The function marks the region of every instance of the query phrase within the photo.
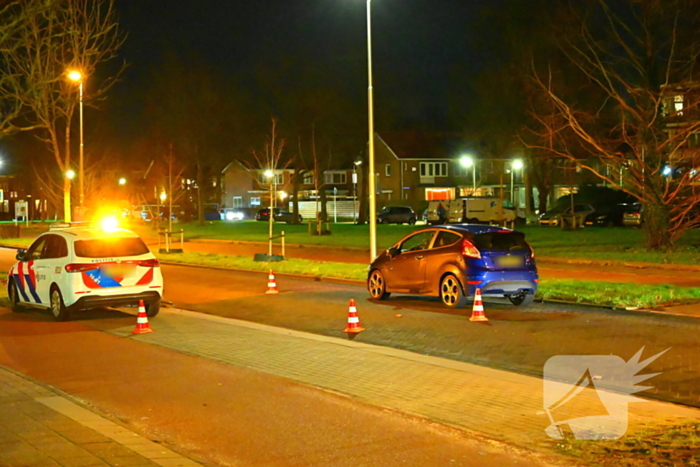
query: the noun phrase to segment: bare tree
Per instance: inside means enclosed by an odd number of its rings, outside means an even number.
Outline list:
[[[78,100],[78,85],[68,80],[67,74],[70,69],[78,69],[90,84],[84,102],[94,102],[103,96],[115,79],[108,79],[100,83],[94,83],[95,71],[100,64],[114,58],[124,39],[119,30],[113,0],[26,0],[12,3],[0,12],[3,18],[12,28],[5,34],[0,34],[2,81],[0,88],[0,101],[4,103],[10,101],[16,102],[13,111],[21,110],[22,127],[11,125],[11,129],[40,129],[38,136],[47,146],[54,158],[58,171],[49,172],[51,179],[45,179],[37,173],[50,198],[58,199],[60,195],[58,179],[64,178],[62,184],[64,197],[69,197],[70,183],[64,175],[71,166],[71,122]],[[64,213],[68,219],[71,213]]]
[[[612,2],[600,0],[586,3],[587,9],[569,9],[559,23],[565,26],[558,33],[560,49],[581,78],[576,83],[579,88],[574,91],[558,68],[550,67],[546,72],[534,72],[537,83],[551,104],[554,111],[538,115],[543,141],[537,148],[548,150],[554,156],[570,160],[614,187],[625,191],[644,205],[647,246],[652,249],[666,249],[699,219],[700,195],[694,188],[699,182],[700,151],[696,140],[700,125],[700,82],[696,60],[700,52],[700,33],[696,27],[700,11],[697,0],[661,0]]]

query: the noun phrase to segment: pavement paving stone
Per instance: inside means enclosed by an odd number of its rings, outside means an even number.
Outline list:
[[[138,435],[93,412],[82,407],[51,390],[33,382],[19,374],[0,367],[0,467],[91,467],[95,466],[152,467],[160,465],[177,466],[194,466],[201,465]],[[131,448],[125,442],[133,442],[140,439],[142,454]],[[100,431],[102,430],[124,441],[123,445]],[[94,428],[84,424],[94,424]]]
[[[155,333],[133,336],[130,327],[113,329],[111,333],[213,360],[278,376],[346,395],[366,402],[482,433],[494,438],[526,446],[544,446],[552,443],[543,430],[551,423],[543,409],[543,386],[542,379],[404,351],[229,319],[176,310],[167,310],[150,324]],[[632,404],[630,411],[630,425],[632,429],[651,424],[675,423],[700,418],[700,410],[681,407],[654,401],[643,404]],[[583,402],[574,416],[587,416],[586,408],[600,403],[596,391],[584,390],[580,396]]]

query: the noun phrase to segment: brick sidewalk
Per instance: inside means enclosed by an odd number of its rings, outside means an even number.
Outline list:
[[[550,449],[553,444],[544,431],[550,422],[543,409],[543,383],[541,379],[405,351],[230,319],[177,310],[166,310],[150,324],[156,332],[133,337],[137,340],[173,349],[185,353],[286,378],[349,396],[368,403],[423,417],[457,427],[483,433],[493,438],[522,446]],[[653,425],[671,424],[700,418],[700,410],[656,401],[630,404],[630,431]],[[586,409],[600,402],[594,391],[584,389],[578,415],[587,415]],[[132,327],[111,330],[113,334],[124,337],[131,336]]]
[[[52,467],[117,466],[143,467],[150,466],[177,467],[192,467],[200,465],[156,443],[150,441],[86,409],[51,390],[32,382],[18,374],[0,367],[0,467]]]

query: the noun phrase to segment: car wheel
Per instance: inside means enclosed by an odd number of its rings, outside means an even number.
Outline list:
[[[416,218],[413,218],[413,217],[409,219],[408,222],[409,225],[414,225],[416,222]]]
[[[384,277],[380,270],[373,270],[368,279],[367,287],[371,297],[378,300],[383,300],[387,298],[392,294],[386,291],[386,285]]]
[[[154,317],[158,315],[160,308],[160,299],[158,299],[158,300],[154,302],[148,303],[145,305],[146,313],[148,317]]]
[[[534,299],[534,294],[524,293],[518,294],[508,295],[508,298],[511,303],[516,306],[527,306],[532,304]]]
[[[50,308],[53,316],[55,320],[59,322],[66,321],[69,319],[69,312],[65,305],[63,300],[62,295],[58,287],[54,285],[51,289],[50,296]]]
[[[465,306],[467,299],[463,292],[461,284],[454,275],[449,274],[443,278],[440,285],[440,296],[443,304],[450,308],[460,308]]]
[[[388,218],[383,218],[385,219],[381,219],[381,223],[384,224],[389,224],[389,222]]]
[[[22,312],[25,308],[19,303],[20,301],[19,292],[15,283],[12,278],[8,283],[8,294],[11,305],[12,312]]]

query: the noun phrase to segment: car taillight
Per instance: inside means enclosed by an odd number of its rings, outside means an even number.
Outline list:
[[[159,263],[158,259],[153,258],[155,259],[143,260],[138,262],[137,264],[142,267],[159,267]]]
[[[66,272],[72,273],[73,272],[83,272],[92,270],[99,269],[100,265],[98,264],[87,264],[74,263],[65,265]]]
[[[462,254],[465,256],[478,259],[481,259],[481,255],[479,250],[468,240],[464,239],[462,243]]]

